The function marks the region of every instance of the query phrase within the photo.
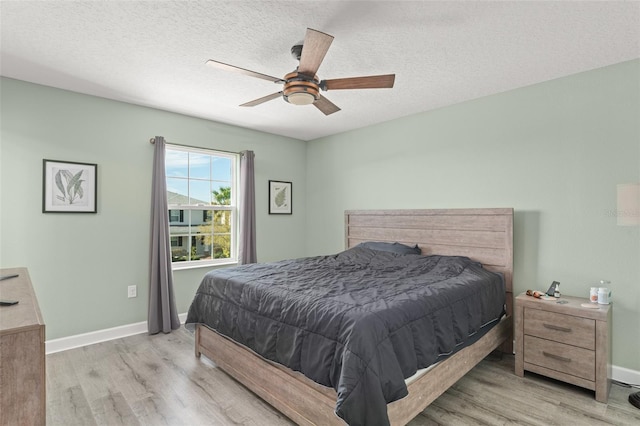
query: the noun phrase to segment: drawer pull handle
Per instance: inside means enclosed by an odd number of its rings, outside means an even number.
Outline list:
[[[557,331],[567,332],[571,332],[573,330],[570,328],[562,327],[551,324],[543,323],[543,326],[546,328]]]
[[[543,351],[542,350],[542,354],[547,357],[552,358],[559,361],[567,362],[571,362],[572,360],[569,358],[568,358],[553,354]]]

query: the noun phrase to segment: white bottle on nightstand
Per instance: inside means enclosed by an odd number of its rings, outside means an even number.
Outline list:
[[[601,280],[600,283],[601,287],[598,290],[598,296],[597,300],[598,304],[602,304],[607,305],[610,303],[611,293],[610,285],[610,281],[605,280]]]

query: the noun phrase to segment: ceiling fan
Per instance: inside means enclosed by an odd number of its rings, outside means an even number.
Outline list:
[[[312,104],[327,116],[341,109],[319,93],[321,91],[351,89],[392,88],[394,84],[395,74],[355,77],[325,80],[319,80],[316,74],[332,42],[335,37],[307,27],[305,39],[302,43],[298,43],[291,48],[291,55],[300,62],[297,69],[281,78],[274,77],[213,60],[209,60],[205,63],[209,66],[258,78],[280,84],[284,84],[283,90],[277,92],[240,105],[247,107],[252,107],[277,98],[281,96],[286,101],[295,105],[307,105]]]

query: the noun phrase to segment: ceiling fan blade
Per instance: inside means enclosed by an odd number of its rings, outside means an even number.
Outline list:
[[[334,38],[333,36],[321,32],[313,29],[307,28],[307,30],[303,45],[300,61],[298,68],[298,72],[310,77],[314,77],[325,56]]]
[[[386,88],[392,88],[394,84],[395,74],[389,74],[387,75],[381,75],[360,77],[344,78],[339,79],[323,80],[320,85],[323,90],[357,89]]]
[[[263,103],[277,98],[282,96],[284,92],[280,91],[254,100],[240,105],[240,106],[249,107],[256,106]]]
[[[228,71],[234,72],[258,78],[276,83],[284,83],[284,81],[280,78],[275,77],[234,66],[213,60],[208,60],[205,65],[215,68],[222,69]]]
[[[339,111],[341,109],[326,98],[321,95],[320,95],[319,99],[313,103],[318,109],[326,115],[329,115]]]

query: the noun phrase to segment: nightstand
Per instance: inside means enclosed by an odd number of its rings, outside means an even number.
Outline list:
[[[607,402],[610,385],[611,371],[610,353],[611,345],[612,305],[597,305],[596,309],[585,308],[580,305],[590,301],[586,298],[563,296],[559,299],[569,302],[561,305],[555,301],[545,301],[523,294],[516,297],[515,312],[515,335],[516,341],[515,374],[522,377],[526,370],[595,391],[595,399],[600,402]]]

